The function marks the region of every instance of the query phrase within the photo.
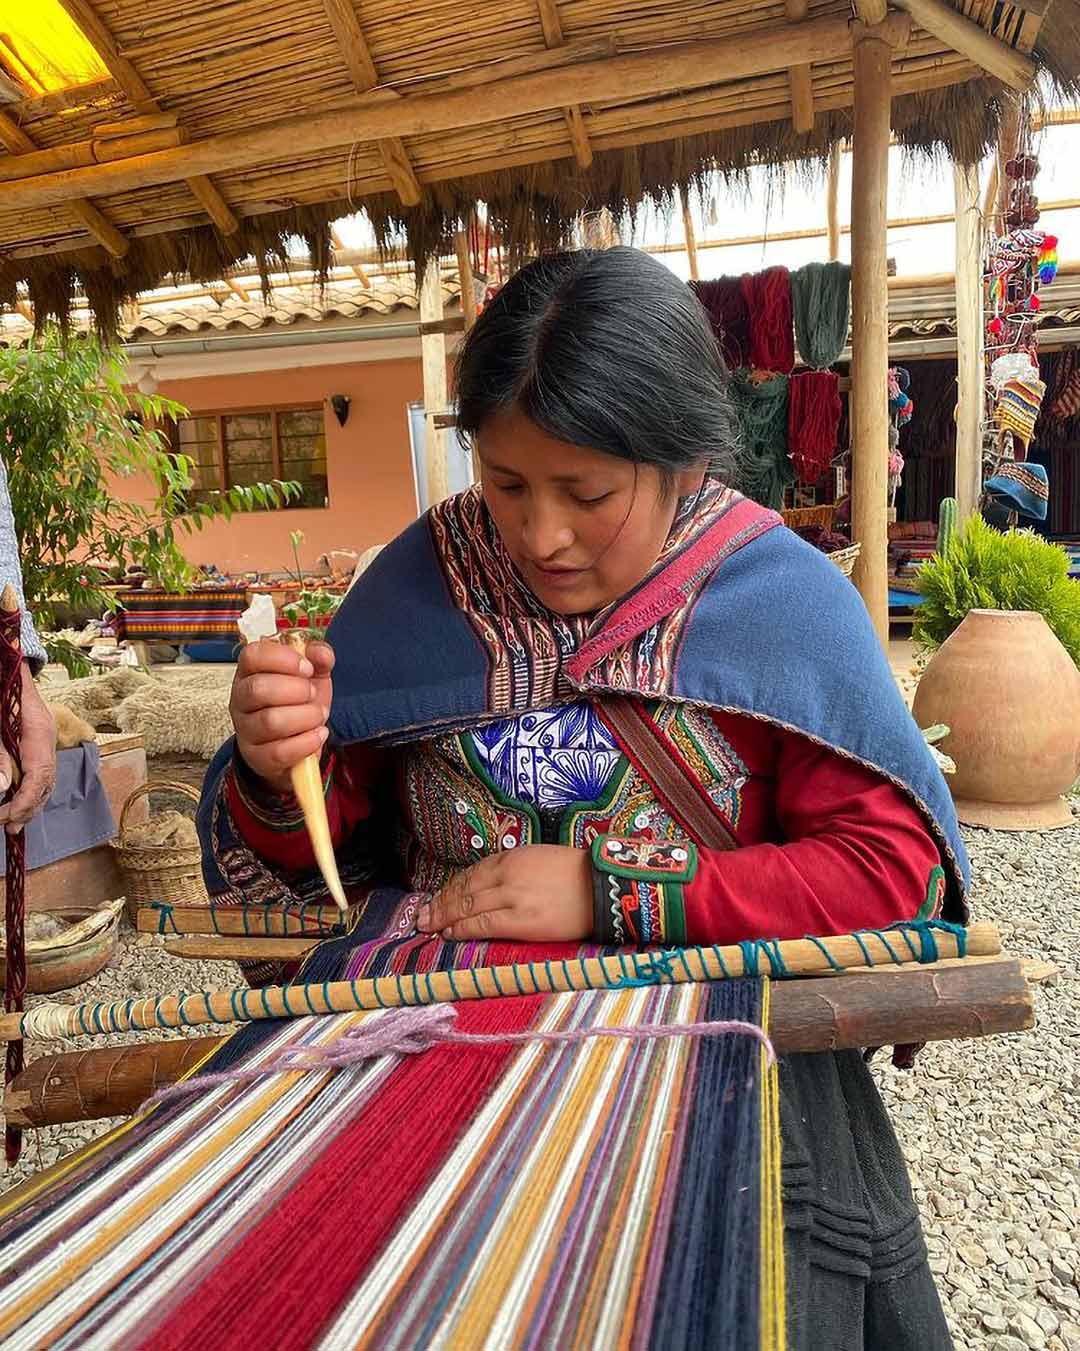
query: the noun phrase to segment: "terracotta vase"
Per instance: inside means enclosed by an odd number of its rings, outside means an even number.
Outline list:
[[[931,659],[918,685],[912,712],[923,729],[942,722],[951,732],[939,747],[956,762],[956,774],[947,776],[959,817],[964,823],[1006,830],[1037,830],[1069,825],[1075,820],[1063,795],[1080,777],[1080,673],[1040,613],[973,609]]]

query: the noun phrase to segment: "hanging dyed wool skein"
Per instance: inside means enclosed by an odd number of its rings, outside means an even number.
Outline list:
[[[788,374],[793,370],[795,357],[790,276],[786,268],[777,266],[756,274],[746,274],[742,279],[742,288],[750,318],[750,363],[754,368]]]
[[[689,285],[705,309],[724,358],[729,368],[745,367],[749,359],[750,337],[750,318],[741,278],[722,277],[706,281],[691,281]]]
[[[797,347],[804,362],[815,369],[824,370],[837,361],[847,341],[850,318],[850,265],[835,261],[827,263],[810,263],[792,273],[790,279],[792,309]]]
[[[809,371],[790,376],[788,398],[788,446],[795,472],[802,483],[812,487],[827,473],[836,452],[842,409],[838,374],[828,371]]]
[[[732,392],[740,424],[743,445],[738,461],[737,486],[744,494],[762,505],[779,510],[783,504],[784,488],[794,481],[795,473],[787,450],[789,381],[787,376],[765,372],[736,371],[732,379]]]
[[[0,739],[12,765],[11,782],[3,800],[8,800],[17,790],[21,775],[20,748],[21,726],[21,683],[22,675],[21,618],[18,597],[13,587],[8,583],[0,596]],[[6,1013],[22,1011],[27,979],[25,940],[25,834],[21,831],[5,836],[6,867],[5,876],[5,971],[4,1008]],[[23,1070],[23,1040],[9,1042],[6,1052],[5,1084],[9,1084]],[[7,1125],[5,1131],[5,1156],[9,1164],[15,1163],[20,1155],[22,1134],[18,1127]]]

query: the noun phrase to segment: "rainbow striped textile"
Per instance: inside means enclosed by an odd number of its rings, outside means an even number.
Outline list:
[[[216,1086],[147,1111],[26,1187],[0,1209],[0,1340],[8,1351],[48,1346],[89,1351],[120,1348],[324,1348],[650,1348],[784,1351],[785,1321],[777,1074],[762,1043],[750,1035],[590,1037],[569,1045],[522,1043],[437,1045],[413,1055],[385,1055],[342,1070],[293,1070]],[[742,980],[497,998],[458,1004],[461,1032],[494,1033],[742,1020],[768,1028],[768,981]],[[255,1068],[285,1048],[329,1044],[382,1011],[254,1024],[233,1035],[203,1069]]]

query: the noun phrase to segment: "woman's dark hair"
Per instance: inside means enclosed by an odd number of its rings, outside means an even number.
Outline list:
[[[704,462],[723,479],[731,475],[739,433],[728,389],[728,374],[705,312],[689,288],[652,256],[629,247],[545,255],[518,271],[488,305],[465,340],[458,354],[455,379],[459,430],[470,439],[494,416],[516,407],[541,430],[560,440],[659,468],[664,478]]]

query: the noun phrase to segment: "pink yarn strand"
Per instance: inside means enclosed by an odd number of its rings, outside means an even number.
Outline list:
[[[231,1070],[201,1075],[161,1088],[143,1104],[143,1111],[221,1086],[248,1084],[273,1074],[297,1071],[320,1072],[345,1068],[385,1055],[417,1054],[440,1045],[483,1046],[536,1043],[560,1046],[577,1045],[596,1037],[614,1037],[632,1041],[684,1038],[699,1039],[724,1035],[744,1035],[758,1040],[765,1049],[770,1067],[775,1061],[775,1053],[767,1034],[757,1025],[742,1021],[711,1021],[681,1024],[640,1024],[632,1026],[604,1026],[557,1032],[529,1031],[498,1033],[463,1033],[456,1031],[457,1011],[451,1003],[396,1010],[369,1019],[329,1045],[287,1048],[256,1068]]]

